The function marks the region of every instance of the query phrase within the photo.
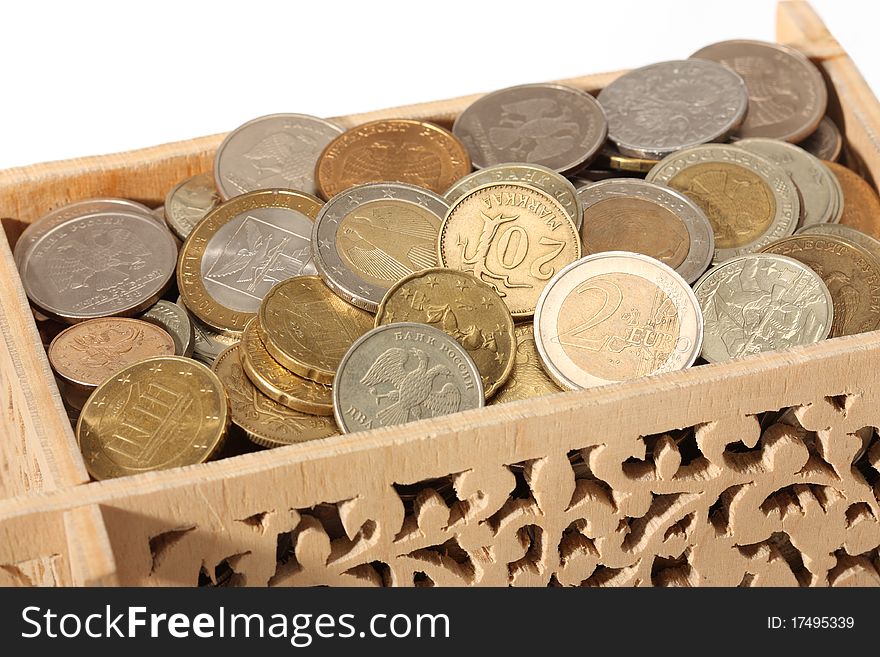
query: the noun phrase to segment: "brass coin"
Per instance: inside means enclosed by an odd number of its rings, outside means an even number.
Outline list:
[[[181,249],[177,270],[178,287],[185,305],[195,317],[216,330],[241,331],[257,310],[263,297],[274,284],[302,273],[311,265],[311,231],[314,220],[323,204],[319,199],[305,193],[291,190],[277,189],[254,191],[234,197],[213,209],[192,231]]]
[[[458,179],[471,171],[471,160],[465,147],[452,133],[432,123],[406,119],[384,119],[367,123],[348,130],[328,144],[318,159],[315,172],[316,183],[321,194],[326,200],[356,185],[374,182],[402,182],[428,189],[440,194]]]
[[[434,268],[408,275],[389,290],[379,307],[375,320],[375,327],[398,322],[414,322],[432,325],[455,339],[472,357],[480,373],[485,395],[488,400],[505,382],[513,369],[515,340],[514,325],[510,312],[493,287],[466,273],[448,269]]]
[[[231,421],[244,430],[248,438],[255,443],[268,447],[288,445],[331,436],[339,433],[333,419],[296,411],[274,401],[257,389],[245,373],[240,358],[241,345],[235,345],[223,351],[216,359],[212,369],[226,388],[229,399]]]
[[[600,168],[605,168],[620,171],[638,173],[647,173],[660,160],[625,155],[620,152],[613,143],[607,141],[598,154],[594,165]]]
[[[270,354],[260,338],[257,326],[259,319],[255,318],[245,327],[240,345],[239,356],[242,367],[254,386],[271,399],[295,411],[316,415],[332,415],[333,411],[331,387],[298,376],[281,366]]]
[[[830,337],[866,332],[880,328],[880,263],[864,249],[839,236],[800,234],[773,243],[763,248],[762,252],[788,256],[805,264],[818,273],[827,286],[833,300],[833,320]]]
[[[441,226],[438,251],[441,266],[467,272],[493,287],[504,300],[514,318],[526,318],[534,313],[538,298],[548,281],[562,268],[581,257],[581,242],[577,227],[565,210],[552,196],[537,188],[521,183],[499,183],[481,186],[462,197],[452,205]]]
[[[88,320],[72,326],[58,334],[52,341],[48,350],[48,357],[56,374],[69,383],[93,388],[122,369],[135,362],[148,358],[175,354],[175,342],[170,334],[158,326],[141,320],[111,317]]]
[[[88,399],[77,422],[76,433],[88,472],[98,480],[206,462],[218,450],[226,433],[229,419],[227,396],[223,385],[214,373],[204,365],[185,357],[165,356],[140,361],[125,368],[100,385]]]
[[[194,227],[212,210],[220,203],[220,197],[217,192],[212,174],[208,173],[203,173],[184,180],[169,191],[165,198],[164,211],[164,219],[170,230],[181,240],[185,240]]]
[[[328,384],[332,383],[341,359],[354,341],[373,327],[372,314],[348,304],[333,293],[318,276],[298,276],[279,283],[269,291],[260,307],[257,326],[261,340],[274,359],[291,371],[310,380]]]
[[[529,323],[515,325],[516,348],[514,363],[511,375],[490,401],[490,405],[515,401],[552,394],[562,390],[547,374],[541,364],[540,358],[534,341],[533,324]]]
[[[880,263],[880,241],[875,238],[852,227],[839,224],[817,224],[801,227],[795,234],[817,234],[838,236],[850,241],[861,247],[867,251]]]
[[[872,186],[863,178],[853,171],[842,165],[832,162],[823,162],[829,167],[842,187],[843,208],[839,223],[854,228],[874,237],[880,239],[880,198]]]

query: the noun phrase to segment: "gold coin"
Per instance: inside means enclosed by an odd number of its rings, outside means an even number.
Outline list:
[[[390,288],[380,304],[375,321],[375,326],[401,322],[414,322],[432,325],[454,338],[472,357],[480,373],[486,398],[491,397],[509,377],[514,363],[514,322],[504,302],[491,286],[466,273],[448,269],[433,268],[409,275]]]
[[[274,359],[294,373],[311,380],[327,384],[332,383],[340,361],[354,341],[373,327],[372,314],[348,304],[333,293],[318,276],[298,276],[279,283],[269,291],[260,307],[257,327],[261,340]]]
[[[534,341],[533,324],[529,322],[515,326],[516,347],[514,364],[512,372],[506,383],[499,390],[490,403],[492,405],[542,396],[558,392],[562,390],[547,374],[541,364],[540,358]]]
[[[241,348],[239,355],[242,367],[254,386],[264,394],[276,402],[297,412],[326,416],[333,415],[332,387],[297,376],[283,367],[271,356],[260,338],[257,326],[259,319],[255,318],[245,327],[240,344]]]
[[[217,357],[212,368],[225,387],[228,394],[232,422],[242,429],[251,441],[267,447],[283,446],[331,436],[339,433],[333,419],[296,411],[274,401],[257,389],[245,373],[240,358],[242,345],[235,345],[226,349]]]
[[[467,272],[493,287],[504,300],[514,318],[527,318],[533,314],[541,291],[557,271],[581,257],[581,244],[578,229],[563,207],[553,197],[539,189],[520,183],[499,183],[482,186],[465,195],[453,204],[441,225],[438,248],[438,254],[441,266]]]
[[[204,365],[186,357],[164,356],[141,361],[125,368],[99,386],[88,399],[81,413],[76,430],[77,437],[87,469],[93,478],[99,480],[205,462],[219,449],[226,433],[229,419],[227,396],[223,385],[214,373]]]
[[[843,205],[842,214],[838,223],[852,227],[880,240],[880,198],[872,186],[863,178],[853,171],[842,165],[828,161],[824,161],[825,165],[829,167],[842,187]]]
[[[788,256],[805,264],[815,271],[824,281],[831,295],[833,304],[833,319],[830,337],[835,337],[865,332],[880,328],[880,263],[867,251],[842,237],[821,235],[799,234],[773,243],[763,248],[762,252]]]

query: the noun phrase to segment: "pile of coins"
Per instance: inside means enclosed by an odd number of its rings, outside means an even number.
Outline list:
[[[199,462],[222,455],[226,438],[235,434],[262,448],[288,445],[572,389],[580,389],[735,358],[880,327],[880,202],[870,185],[839,163],[844,137],[826,113],[827,92],[817,67],[792,48],[749,40],[710,45],[686,60],[656,63],[624,74],[594,96],[556,83],[523,85],[484,95],[458,115],[450,130],[422,120],[384,119],[345,129],[329,121],[296,113],[256,118],[230,133],[217,150],[213,171],[179,182],[156,210],[122,198],[79,201],[49,213],[25,230],[15,247],[15,258],[89,470],[98,479]]]

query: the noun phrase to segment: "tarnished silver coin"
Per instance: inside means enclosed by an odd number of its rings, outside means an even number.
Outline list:
[[[531,84],[506,88],[485,95],[466,108],[457,118],[453,126],[453,133],[464,143],[476,168],[483,168],[497,164],[519,162],[542,165],[561,173],[573,171],[580,168],[592,159],[604,142],[607,134],[607,122],[600,105],[589,93],[559,84]]]
[[[656,258],[676,271],[689,283],[696,281],[709,265],[714,255],[714,239],[712,227],[704,212],[692,201],[681,193],[668,187],[637,179],[620,178],[597,182],[579,188],[577,194],[584,207],[584,221],[580,231],[585,255],[614,250],[636,252]]]
[[[479,371],[467,351],[452,338],[436,328],[422,324],[406,322],[378,326],[355,341],[340,363],[333,385],[334,416],[340,429],[345,433],[401,424],[484,406],[484,395]]]
[[[748,93],[743,79],[735,72],[719,63],[706,60],[693,59],[655,63],[626,73],[613,81],[600,92],[597,98],[605,112],[608,122],[608,137],[624,155],[658,159],[681,149],[713,141],[722,141],[742,123],[748,107]]]
[[[783,169],[791,178],[801,195],[801,213],[800,226],[819,223],[838,222],[842,211],[842,191],[836,178],[822,162],[799,146],[778,140],[762,138],[750,138],[737,141],[736,145],[763,156]]]
[[[192,329],[193,345],[192,357],[211,367],[218,355],[225,349],[241,342],[241,332],[225,331],[218,331],[202,322],[188,310],[183,301],[182,297],[178,297],[176,304],[185,311],[190,321]]]
[[[716,264],[733,257],[760,250],[764,245],[792,234],[796,227],[800,212],[800,203],[796,187],[784,170],[764,157],[738,146],[722,144],[707,144],[686,149],[668,156],[658,163],[647,175],[646,180],[671,187],[686,195],[703,210],[713,227],[715,243],[715,255],[713,260]]]
[[[538,188],[554,197],[566,211],[579,229],[583,219],[583,208],[572,182],[560,174],[542,165],[517,163],[490,166],[473,172],[454,183],[443,195],[450,205],[454,204],[457,200],[478,187],[488,184],[503,182],[522,182]]]
[[[134,315],[151,306],[170,285],[177,259],[177,242],[166,227],[147,214],[118,211],[103,211],[76,217],[61,223],[39,237],[25,254],[21,267],[22,280],[29,299],[46,313],[71,323],[91,318],[120,315]]]
[[[164,218],[171,231],[181,240],[185,240],[194,227],[213,209],[219,204],[220,200],[212,174],[208,173],[203,173],[184,180],[171,189],[166,196],[164,207]]]
[[[849,226],[840,224],[813,224],[798,229],[795,234],[814,234],[829,235],[841,237],[861,247],[867,251],[880,263],[880,241],[873,237],[861,231]]]
[[[816,129],[809,137],[798,143],[799,146],[821,160],[836,162],[840,156],[843,146],[843,137],[837,125],[826,115],[821,121]]]
[[[188,313],[179,305],[169,301],[160,299],[149,309],[138,318],[154,324],[162,328],[171,335],[175,345],[175,355],[191,357],[193,353],[194,342],[192,325]]]
[[[322,208],[315,221],[311,235],[316,269],[330,288],[339,296],[355,306],[375,312],[388,289],[401,279],[414,272],[437,266],[437,242],[440,225],[450,205],[445,199],[425,189],[402,183],[370,183],[349,189],[331,198]]]
[[[763,352],[785,349],[796,345],[814,343],[829,336],[833,320],[833,305],[830,292],[820,276],[806,265],[786,256],[760,253],[744,255],[728,260],[707,272],[693,287],[703,315],[704,331],[702,357],[709,362],[721,362]]]
[[[318,156],[331,141],[343,132],[342,128],[327,120],[305,114],[274,114],[253,119],[230,132],[219,146],[214,161],[214,175],[217,189],[224,200],[254,190],[276,188],[292,189],[314,195],[318,193],[315,183],[314,172]]]

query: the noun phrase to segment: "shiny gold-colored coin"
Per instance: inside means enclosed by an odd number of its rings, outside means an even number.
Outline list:
[[[244,430],[248,438],[258,444],[268,447],[288,445],[331,436],[339,433],[333,418],[313,415],[293,410],[272,400],[255,387],[244,371],[240,357],[242,345],[235,345],[225,350],[216,358],[212,369],[227,389],[232,422]]]
[[[500,388],[491,401],[490,405],[520,400],[552,394],[562,390],[547,374],[541,364],[540,358],[534,341],[533,322],[521,324],[515,326],[516,347],[514,365],[510,376],[505,384]]]
[[[465,195],[453,204],[441,225],[438,248],[439,261],[442,266],[470,273],[479,280],[492,286],[504,300],[514,318],[527,318],[533,314],[539,297],[547,282],[561,269],[581,257],[581,242],[577,227],[557,200],[540,189],[521,183],[497,183],[482,186]]]
[[[803,234],[798,234],[763,247],[762,252],[788,256],[802,262],[818,273],[825,283],[831,295],[833,304],[833,319],[830,338],[880,329],[880,263],[865,249],[839,236]]]
[[[259,321],[257,327],[262,342],[275,360],[296,374],[320,383],[332,384],[340,361],[354,341],[373,327],[372,314],[348,304],[333,293],[318,276],[298,276],[275,285],[267,294],[258,313]]]
[[[255,387],[274,401],[295,411],[316,415],[328,416],[333,414],[332,391],[330,386],[300,377],[280,365],[270,354],[260,338],[257,326],[259,319],[255,318],[245,327],[240,345],[239,356],[242,368]]]
[[[448,269],[433,268],[409,275],[390,288],[379,306],[375,321],[376,326],[400,322],[414,322],[432,325],[454,338],[472,357],[480,373],[486,398],[491,397],[507,380],[513,367],[515,342],[513,319],[504,302],[491,286],[466,273]]]
[[[77,438],[88,470],[92,477],[99,480],[205,462],[218,450],[226,433],[229,417],[226,391],[217,376],[204,365],[188,358],[175,356],[164,356],[141,361],[125,368],[100,385],[89,398],[82,411],[76,429]]]
[[[597,156],[595,165],[599,167],[619,171],[639,173],[646,173],[657,164],[658,160],[625,155],[620,152],[613,143],[609,141],[602,148]]]
[[[837,179],[842,189],[843,203],[842,214],[838,223],[852,227],[880,240],[880,198],[875,190],[866,180],[850,169],[834,162],[824,161]]]

